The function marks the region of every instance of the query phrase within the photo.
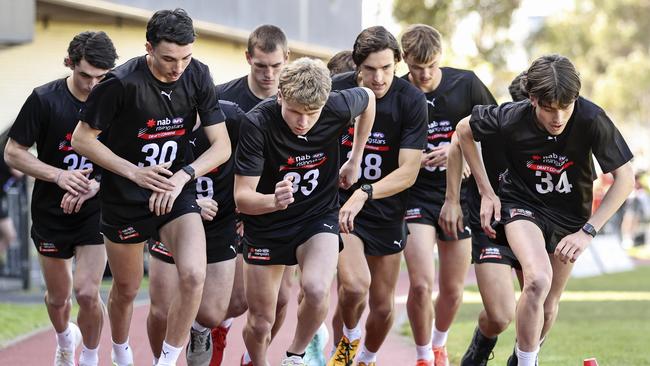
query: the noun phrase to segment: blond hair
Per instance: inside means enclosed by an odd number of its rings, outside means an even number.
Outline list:
[[[442,52],[441,35],[436,29],[428,25],[422,24],[415,24],[408,27],[402,35],[401,40],[402,49],[405,56],[407,55],[411,57],[414,62],[425,64],[431,62],[434,58],[434,57]]]
[[[283,68],[279,77],[279,90],[283,99],[302,105],[312,110],[320,108],[324,105],[328,98],[331,88],[331,80],[329,71],[321,60],[304,57],[296,60],[290,63]]]

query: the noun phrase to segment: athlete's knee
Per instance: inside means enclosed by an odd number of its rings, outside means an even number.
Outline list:
[[[213,306],[208,309],[200,309],[197,315],[196,319],[198,323],[207,328],[215,328],[219,326],[224,319],[225,311],[224,307]]]
[[[328,299],[329,293],[329,287],[319,281],[314,281],[312,282],[304,283],[302,288],[303,296],[303,301],[307,301],[308,304],[316,305],[324,303]]]
[[[489,314],[487,318],[489,325],[492,331],[499,334],[505,331],[508,327],[514,318],[515,314],[514,310],[510,311],[503,310],[505,311],[500,311],[495,313]]]
[[[284,289],[283,291],[282,287],[278,294],[277,303],[277,307],[280,308],[285,308],[289,305],[288,304],[291,299],[291,291],[288,289]]]
[[[547,299],[544,304],[544,318],[545,322],[555,318],[556,317],[559,310],[559,300],[546,298]]]
[[[351,281],[348,283],[344,283],[340,284],[339,289],[339,297],[342,302],[347,303],[346,299],[350,299],[351,301],[356,302],[366,298],[368,295],[370,284],[370,280],[366,281],[363,279],[358,279],[360,280]]]
[[[81,308],[92,308],[98,306],[100,302],[99,291],[98,287],[93,285],[83,285],[74,287],[75,298],[77,302]]]
[[[71,295],[57,295],[46,291],[44,298],[45,303],[48,307],[57,309],[67,307],[71,300]]]
[[[226,318],[234,318],[239,316],[245,313],[248,309],[248,307],[245,296],[233,296],[228,307]]]
[[[551,274],[542,272],[538,272],[526,277],[524,284],[523,292],[527,294],[527,296],[531,297],[539,301],[543,301],[543,300],[547,295],[550,290],[552,279]]]
[[[370,302],[369,306],[370,312],[374,313],[376,317],[383,319],[391,319],[393,315],[394,305],[392,298],[390,299],[386,298],[382,298],[380,301],[376,301]]]
[[[166,323],[169,308],[166,306],[158,305],[152,302],[149,309],[149,314],[148,316],[151,321],[154,322],[162,324],[162,323]]]
[[[206,274],[205,267],[201,266],[196,266],[192,267],[188,266],[187,268],[179,268],[179,282],[181,290],[201,293],[203,288],[204,283]]]
[[[132,281],[118,281],[113,278],[113,284],[111,290],[110,296],[112,300],[116,300],[120,302],[132,302],[138,294],[140,283]]]
[[[426,302],[431,302],[433,288],[428,282],[424,281],[418,281],[420,282],[415,282],[411,284],[410,288],[409,297],[419,303]]]
[[[271,333],[274,322],[274,320],[272,316],[265,315],[261,314],[255,315],[249,313],[248,320],[248,326],[249,330],[253,333],[254,337],[259,340],[268,339],[270,342]]]
[[[438,298],[445,298],[445,303],[449,306],[455,307],[460,305],[462,301],[463,293],[463,286],[442,286],[439,293]]]

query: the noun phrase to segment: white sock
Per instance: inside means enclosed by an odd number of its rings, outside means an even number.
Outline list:
[[[72,350],[75,346],[74,341],[74,335],[72,331],[72,329],[69,324],[68,324],[67,328],[62,332],[60,333],[56,333],[57,344],[61,349],[68,350]]]
[[[520,350],[518,344],[516,346],[516,352],[518,360],[518,366],[536,366],[537,364],[537,357],[539,350],[539,346],[536,350],[529,352],[525,352]]]
[[[192,325],[192,329],[193,329],[197,331],[202,333],[203,332],[209,329],[205,327],[199,323],[195,320]]]
[[[434,356],[433,354],[432,347],[431,343],[430,343],[423,346],[416,345],[417,360],[428,360],[426,361],[432,360]]]
[[[164,340],[160,356],[157,365],[160,366],[175,366],[178,358],[183,348],[182,347],[178,348],[174,347],[170,345]]]
[[[243,363],[246,364],[251,362],[252,361],[248,352],[246,351],[245,350],[243,357]]]
[[[365,344],[364,343],[361,347],[359,354],[355,357],[357,362],[362,362],[367,363],[376,362],[376,353],[374,352],[369,351],[365,346]]]
[[[441,332],[434,326],[433,328],[432,345],[433,348],[438,348],[444,346],[446,343],[448,335],[448,331]]]
[[[79,359],[79,366],[97,366],[99,361],[98,351],[99,347],[93,349],[89,349],[83,344]]]
[[[233,318],[227,318],[229,319],[225,319],[220,325],[221,327],[226,328],[230,328],[233,322]]]
[[[343,329],[343,334],[347,337],[349,341],[353,341],[361,338],[362,331],[358,323],[355,328],[351,329],[347,328],[344,324]]]
[[[119,344],[113,342],[112,349],[113,347],[113,361],[119,366],[133,364],[133,355],[130,348],[128,337],[125,343]]]

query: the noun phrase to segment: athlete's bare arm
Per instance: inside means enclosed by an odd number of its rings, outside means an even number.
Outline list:
[[[480,210],[481,225],[486,234],[492,238],[496,238],[496,232],[491,226],[492,218],[497,221],[500,221],[500,212],[501,206],[500,201],[491,186],[484,165],[477,147],[474,141],[473,133],[469,124],[470,117],[466,117],[458,123],[456,129],[463,155],[469,165],[477,184],[478,190],[481,195],[481,212]]]
[[[391,196],[405,190],[413,185],[417,177],[420,167],[421,151],[418,149],[400,149],[398,161],[399,167],[380,180],[372,184],[373,188],[373,199],[379,199]],[[367,194],[359,189],[357,189],[340,209],[339,216],[339,223],[342,232],[347,233],[351,232],[354,228],[353,224],[355,216],[360,212],[368,198]]]
[[[80,121],[74,131],[71,142],[74,149],[78,152],[105,169],[122,176],[136,183],[141,187],[157,192],[163,192],[173,190],[174,184],[168,179],[172,174],[167,168],[171,167],[171,162],[163,164],[146,167],[138,167],[130,162],[118,156],[96,138],[102,131],[93,128],[85,122]]]
[[[355,122],[354,135],[353,142],[350,155],[348,159],[339,170],[339,186],[344,189],[348,189],[358,180],[361,161],[363,157],[363,151],[373,126],[375,118],[376,106],[376,102],[374,92],[367,88],[363,88],[369,95],[368,105],[364,111],[359,115]]]
[[[294,202],[293,193],[293,178],[289,177],[277,183],[274,194],[263,194],[256,191],[260,178],[259,176],[245,176],[236,174],[234,185],[234,196],[237,208],[241,213],[251,215],[259,215],[286,209],[290,203]]]
[[[463,172],[463,168],[464,162],[461,149],[460,148],[458,136],[454,134],[449,145],[447,161],[446,182],[445,201],[441,209],[439,217],[439,224],[446,234],[457,240],[457,233],[464,231],[463,216],[460,201],[460,191]]]
[[[66,170],[60,169],[45,163],[38,159],[28,151],[29,147],[24,146],[9,138],[4,153],[4,157],[6,162],[9,166],[25,173],[37,179],[54,183],[71,194],[76,195],[87,193],[90,187],[90,181],[87,177],[92,171],[92,169],[74,170]]]
[[[593,214],[588,221],[596,230],[600,230],[602,227],[621,206],[634,188],[634,173],[631,163],[628,162],[611,172],[614,178],[613,183],[605,195],[599,207]],[[593,238],[589,235],[581,230],[577,232],[569,235],[563,238],[558,244],[554,253],[563,263],[574,262],[590,243]]]

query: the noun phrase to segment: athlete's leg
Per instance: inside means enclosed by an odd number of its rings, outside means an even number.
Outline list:
[[[243,336],[246,347],[254,365],[267,366],[266,356],[269,343],[271,339],[271,331],[274,321],[278,293],[284,271],[284,265],[270,265],[266,266],[260,265],[244,264],[244,271],[246,294],[248,308],[247,322],[243,332]]]
[[[524,281],[522,293],[517,305],[516,314],[516,323],[517,343],[519,350],[526,352],[537,352],[544,319],[544,302],[550,290],[552,279],[552,267],[545,248],[545,240],[539,227],[532,222],[525,220],[518,220],[504,225],[508,241],[516,257],[521,263]]]
[[[366,337],[364,343],[367,350],[376,353],[385,339],[393,323],[394,313],[394,293],[399,273],[401,254],[398,253],[384,256],[366,256],[372,279],[369,292],[369,312],[366,324]]]
[[[340,234],[344,244],[344,249],[339,253],[338,260],[337,276],[338,282],[338,302],[339,312],[343,321],[344,326],[350,329],[356,328],[363,313],[370,286],[371,276],[364,252],[364,245],[360,238],[355,235],[349,234]]]
[[[549,255],[553,271],[553,276],[550,290],[544,303],[544,324],[540,339],[543,339],[548,333],[556,320],[559,308],[559,301],[569,279],[574,263],[569,263],[565,264],[552,254]]]
[[[56,332],[61,333],[67,329],[70,318],[71,305],[72,283],[72,259],[66,259],[56,258],[39,255],[39,259],[42,273],[46,287],[46,291],[44,299],[50,320]]]
[[[0,218],[0,254],[4,253],[4,252],[16,238],[17,234],[16,235],[16,230],[11,217],[7,217],[3,218]]]
[[[235,318],[245,313],[247,309],[246,296],[244,286],[244,281],[243,268],[244,266],[242,254],[238,254],[236,260],[236,265],[231,295],[226,317],[229,318]]]
[[[284,272],[278,296],[278,302],[277,302],[275,319],[271,333],[271,338],[273,339],[280,329],[285,320],[288,304],[291,299],[291,290],[296,277],[296,265],[292,266],[286,266]]]
[[[288,349],[291,353],[302,354],[307,346],[326,317],[329,304],[329,294],[333,278],[336,270],[338,253],[338,236],[331,233],[320,233],[313,236],[303,244],[298,247],[296,254],[301,270],[301,276],[300,281],[303,297],[298,309],[298,320],[292,343]]]
[[[75,270],[73,282],[75,297],[79,307],[77,322],[83,337],[83,342],[86,347],[90,349],[94,349],[98,346],[103,324],[103,305],[99,293],[100,285],[106,264],[106,251],[104,245],[85,245],[83,246],[77,246],[75,250]]]
[[[178,348],[182,347],[186,342],[188,333],[197,313],[201,300],[203,286],[206,276],[206,249],[205,234],[199,213],[187,213],[170,221],[159,229],[161,241],[167,245],[173,254],[178,276],[178,291],[173,297],[169,311],[165,341],[168,345]]]
[[[109,266],[110,266],[113,279],[107,306],[111,329],[112,339],[115,344],[123,344],[127,342],[133,309],[133,302],[138,292],[143,274],[143,255],[144,243],[130,244],[122,244],[114,243],[105,237],[105,243]]]
[[[196,317],[196,321],[203,326],[207,328],[215,328],[224,320],[230,300],[230,292],[233,286],[233,281],[235,274],[235,265],[236,259],[232,259],[208,264],[206,272],[206,280],[203,288],[203,292],[199,309]]]
[[[147,330],[150,346],[154,357],[159,358],[167,327],[167,318],[173,297],[177,290],[178,286],[178,274],[174,264],[167,263],[153,256],[150,256],[149,269],[149,286],[150,306],[147,318]]]
[[[414,340],[417,346],[423,346],[429,344],[431,340],[432,326],[434,311],[432,295],[435,278],[435,268],[434,247],[435,230],[433,226],[416,223],[408,224],[409,233],[406,246],[403,252],[409,275],[409,289],[406,308]]]
[[[479,313],[478,326],[482,334],[489,338],[494,338],[507,329],[509,325],[515,317],[515,301],[514,287],[512,275],[512,268],[508,265],[493,263],[483,263],[479,264],[475,264],[475,271],[484,309]]]
[[[439,331],[444,332],[448,331],[462,302],[465,280],[471,261],[471,239],[467,239],[447,241],[438,241],[439,267],[439,293],[435,302],[435,328]]]

